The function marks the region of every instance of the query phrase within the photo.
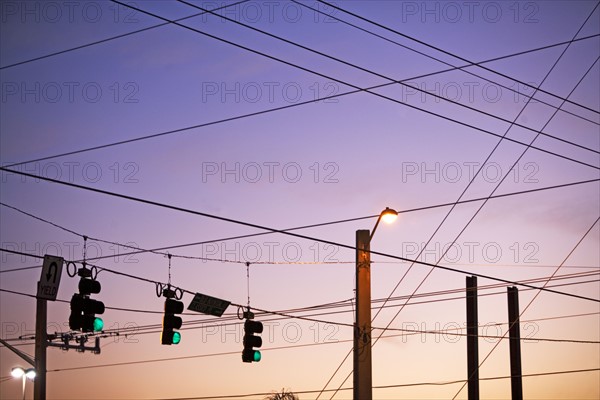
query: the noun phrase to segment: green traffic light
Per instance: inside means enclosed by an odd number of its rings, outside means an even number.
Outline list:
[[[100,318],[96,317],[94,320],[93,325],[93,329],[95,332],[102,331],[104,326],[103,320]]]
[[[261,355],[260,351],[256,350],[253,353],[253,361],[255,362],[259,362],[261,359]]]
[[[178,332],[173,332],[173,338],[172,343],[175,344],[179,344],[181,340],[181,334]]]

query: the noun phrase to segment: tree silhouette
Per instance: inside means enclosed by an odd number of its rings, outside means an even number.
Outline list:
[[[266,397],[265,400],[299,400],[299,398],[297,395],[290,391],[286,391],[285,389],[282,389],[281,392],[274,393]]]

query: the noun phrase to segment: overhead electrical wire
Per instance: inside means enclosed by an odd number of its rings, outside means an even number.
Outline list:
[[[252,307],[252,309],[265,314],[275,315],[312,322],[316,322],[326,324],[330,324],[352,328],[354,328],[354,324],[319,319],[297,315],[291,315],[282,312]],[[101,271],[106,271],[111,273],[154,284],[165,284],[160,282],[134,275],[124,273],[89,263],[85,265],[98,268]],[[385,330],[402,332],[432,334],[438,334],[443,331],[427,330],[418,330],[399,328],[387,328],[372,327],[373,330]],[[600,341],[582,340],[565,339],[535,338],[539,341],[556,342],[567,342],[587,344],[600,344]],[[35,258],[45,258],[34,254],[30,254],[4,249],[0,249],[2,251],[17,254],[26,255]],[[195,292],[179,287],[177,288],[183,292],[194,296]],[[450,333],[446,332],[444,333],[453,336],[468,336],[468,334],[456,333]],[[243,309],[246,306],[230,302],[230,305]],[[491,338],[500,338],[500,336],[485,336]],[[528,287],[529,285],[521,283],[516,284]],[[524,338],[525,340],[530,338]]]
[[[39,56],[4,66],[0,66],[0,70],[7,69],[26,64],[60,55],[74,51],[90,47],[117,39],[130,36],[139,33],[148,31],[163,26],[169,25],[171,23],[162,23],[154,25],[148,27],[118,35],[85,44]],[[212,11],[220,10],[239,5],[247,2],[251,0],[243,0],[236,2],[212,9]],[[193,18],[205,14],[204,11],[200,13],[197,13],[174,20],[178,22]]]
[[[387,38],[331,15],[326,14],[322,11],[311,7],[295,0],[291,1],[315,12],[323,14],[338,21],[397,45],[452,67],[447,69],[419,76],[411,79],[419,79],[424,77],[431,76],[456,70],[461,70],[466,73],[497,85],[527,98],[528,95],[494,81],[471,72],[464,68],[475,66],[501,60],[507,58],[522,55],[531,52],[544,50],[566,44],[567,42],[558,43],[512,54],[498,57],[475,63],[471,63],[461,66],[455,66],[442,60]],[[171,22],[165,22],[145,28],[107,38],[82,45],[26,60],[12,64],[0,67],[0,70],[17,66],[59,55],[100,44],[146,31],[171,24]],[[249,0],[243,0],[235,3],[224,5],[211,10],[212,12],[221,10],[248,2]],[[206,14],[206,11],[173,20],[179,22]],[[574,113],[567,110],[561,110],[564,112],[598,125],[599,123]],[[599,36],[599,34],[576,38],[576,42]],[[555,108],[555,106],[540,99],[535,99],[541,103]]]
[[[180,27],[230,45],[297,69],[340,83],[355,89],[361,92],[367,92],[373,95],[387,100],[437,117],[493,136],[503,137],[496,133],[456,119],[395,99],[376,92],[372,92],[367,88],[363,88],[336,78],[329,76],[299,65],[260,51],[197,29],[190,26],[178,23],[154,13],[136,7],[131,4],[127,4],[117,0],[111,0],[112,2],[167,22],[170,22]],[[529,146],[533,149],[586,166],[596,169],[600,169],[600,167],[545,149],[534,146]],[[506,137],[505,140],[520,144],[526,146],[528,144],[512,138]],[[396,84],[394,82],[388,84]]]
[[[277,310],[278,313],[289,314],[350,308],[347,310],[317,313],[304,316],[316,316],[331,315],[352,312],[352,299],[311,306],[291,309]],[[382,302],[389,303],[422,298],[446,296],[466,292],[465,287],[446,290],[420,293],[414,296],[404,295],[387,298],[371,299],[371,307],[374,310],[378,308],[377,304]],[[600,272],[581,273],[560,275],[552,277],[548,276],[523,280],[522,282],[529,283],[586,278],[599,275]],[[446,297],[430,300],[405,302],[401,304],[386,304],[385,308],[391,308],[408,305],[416,305],[458,300],[464,300],[464,296],[458,297]],[[183,325],[191,325],[201,323],[219,322],[237,319],[237,315],[233,313],[223,317],[186,321]],[[491,290],[504,287],[500,284],[478,285],[479,297],[499,295],[505,294],[504,290],[487,293],[480,293],[486,290]],[[126,312],[150,314],[163,314],[165,311],[135,309],[122,307],[106,306],[107,309]],[[556,287],[571,286],[599,282],[599,279],[595,279],[550,285],[546,287]],[[0,288],[0,292],[23,296],[36,299],[35,295],[3,288]],[[70,300],[56,299],[57,303],[69,304]],[[137,331],[147,326],[136,326],[129,329]],[[160,327],[160,323],[148,326],[152,328]],[[185,313],[181,314],[197,316],[197,313]],[[258,312],[256,316],[270,314]],[[108,329],[102,332],[111,332],[114,330]],[[114,332],[123,332],[123,329],[118,329]],[[526,288],[521,291],[528,291],[533,289]]]
[[[456,330],[462,330],[462,328],[438,330],[434,330],[399,328],[388,328],[384,330],[401,332],[405,335],[429,334],[430,335],[444,335],[458,337],[468,337],[473,335],[460,332],[453,332]],[[317,319],[308,316],[292,315],[287,315],[278,311],[271,311],[265,310],[264,313],[269,314],[279,315],[285,319],[298,319],[307,321],[353,328],[355,325],[336,321],[329,321]],[[520,341],[530,341],[556,343],[589,344],[600,344],[600,341],[594,340],[568,339],[536,337],[521,337]],[[205,329],[215,327],[221,327],[229,325],[238,325],[242,323],[238,320],[237,322],[227,323],[216,323],[213,325],[204,325],[200,327],[192,328],[180,328],[181,331],[193,329]],[[479,338],[503,340],[508,339],[503,335],[477,335]],[[134,334],[139,335],[146,333],[160,333],[163,329],[159,329],[147,332],[140,332],[136,330],[136,327],[132,327]],[[110,329],[96,333],[85,336],[102,336],[111,333]],[[385,328],[373,327],[374,330],[381,330]],[[122,333],[123,329],[111,331]],[[29,297],[33,295],[23,294]],[[269,322],[267,319],[262,321]],[[495,326],[499,325],[496,322]],[[133,334],[128,335],[133,337]]]
[[[160,250],[170,250],[177,247],[184,247],[215,242],[227,241],[231,239],[226,238],[166,247],[162,247],[157,249],[145,249],[127,244],[93,237],[86,234],[89,240],[134,249],[138,251],[114,255],[89,258],[91,260],[98,260],[106,258],[127,256],[145,253],[151,253],[162,256],[170,255],[176,258],[194,259],[236,263],[246,263],[246,260],[240,260],[215,259],[203,257],[180,255],[164,252]],[[79,237],[84,237],[83,234],[23,210],[19,208],[0,201],[0,205],[61,230]],[[512,195],[522,194],[593,182],[600,181],[600,179],[596,179],[548,187],[532,189],[524,191],[492,196],[488,198],[506,197]],[[285,229],[287,231],[297,230],[355,221],[379,217],[376,215],[370,216],[351,218]],[[257,265],[268,264],[272,265],[283,264],[297,265],[298,264],[348,264],[355,263],[355,261],[308,262],[300,262],[288,261],[284,262],[254,261],[250,264]],[[399,214],[467,203],[475,201],[484,200],[489,197],[466,200],[459,200],[456,202],[397,211]],[[13,272],[41,268],[39,265],[17,268],[6,270],[0,270],[0,273]],[[574,266],[567,267],[562,268],[600,268],[600,267]],[[272,232],[260,233],[240,236],[243,237],[269,234]],[[396,263],[398,262],[374,261],[372,259],[371,264],[382,263]],[[554,266],[529,265],[526,267],[556,267]],[[496,264],[489,264],[495,266],[501,266]],[[240,238],[238,235],[235,239]]]
[[[8,208],[30,217],[37,220],[53,226],[66,232],[82,238],[87,237],[88,240],[96,242],[104,243],[127,248],[134,249],[140,252],[151,253],[162,256],[170,256],[176,258],[180,258],[197,260],[210,261],[234,263],[240,263],[245,264],[245,261],[239,260],[220,259],[207,257],[190,256],[180,255],[146,249],[135,246],[93,237],[88,235],[84,235],[73,230],[62,226],[22,210],[16,207],[0,202],[0,205]]]
[[[541,134],[545,136],[600,155],[600,151],[570,141],[518,123],[489,112],[456,101],[418,87],[404,81],[398,80],[339,58],[331,55],[300,44],[282,37],[241,22],[235,19],[220,15],[185,0],[176,0],[181,3],[231,22],[267,36],[302,49],[343,64],[359,70],[400,85],[411,88],[426,95],[429,95],[466,109],[476,112],[491,118],[516,126],[525,130]],[[379,95],[367,90],[366,92],[370,94]]]
[[[301,6],[353,27],[412,51],[450,66],[451,68],[431,73],[421,76],[412,79],[418,79],[423,77],[430,76],[457,70],[461,70],[464,72],[500,86],[524,97],[528,97],[528,95],[511,88],[478,75],[466,70],[466,67],[475,66],[529,53],[535,51],[540,51],[566,44],[568,42],[564,42],[543,46],[537,48],[473,63],[469,63],[462,66],[454,66],[437,58],[404,45],[348,22],[331,15],[326,14],[322,11],[311,7],[295,0],[290,0]],[[92,42],[74,47],[62,50],[4,66],[0,66],[0,70],[6,69],[56,56],[89,47],[154,29],[160,27],[170,25],[172,22],[165,22],[159,24]],[[251,0],[243,0],[212,9],[211,12],[218,11],[243,4]],[[179,22],[206,14],[206,12],[200,12],[184,17],[173,20]],[[561,111],[583,119],[595,124],[599,123],[583,117],[566,110]],[[582,37],[575,40],[580,41],[599,36],[599,34]],[[540,99],[535,99],[541,103],[553,107],[553,105]]]
[[[527,190],[465,200],[449,203],[445,203],[409,209],[399,210],[399,214],[428,210],[460,204],[466,204],[481,201],[488,199],[495,199],[555,189],[591,183],[600,181],[600,179],[587,180],[562,184]],[[142,250],[118,254],[117,256],[121,257],[140,254],[148,252],[158,252],[164,250],[170,250],[178,248],[194,246],[217,242],[223,242],[238,239],[272,234],[274,232],[259,232],[256,233],[211,240],[183,244],[166,246],[147,250]],[[378,214],[369,216],[361,217],[332,221],[284,229],[282,231],[291,231],[324,226],[341,223],[357,221],[367,219],[377,218]],[[0,273],[18,271],[37,268],[42,266],[33,266],[0,271]],[[90,258],[90,260],[98,260],[115,257],[115,255],[108,255]],[[66,228],[56,225],[58,227],[68,232],[78,235],[80,234]],[[54,224],[41,218],[38,219],[42,221]],[[372,263],[383,262],[381,261],[372,261]],[[9,206],[16,210],[17,208]],[[123,246],[128,245],[119,244]]]
[[[103,149],[106,148],[169,135],[186,131],[238,120],[260,115],[313,103],[323,100],[337,98],[348,95],[396,84],[397,83],[387,83],[336,94],[306,101],[286,105],[226,118],[218,120],[170,130],[157,133],[113,142],[52,155],[9,164],[3,166],[8,168],[24,164],[36,162]],[[406,103],[405,105],[439,117],[441,118],[475,130],[495,136],[499,137],[501,136],[491,131],[450,118]],[[541,148],[533,147],[534,149],[581,164],[582,162]],[[600,168],[591,164],[583,163],[587,166],[596,169]],[[522,144],[521,142],[511,138],[507,138],[507,140]],[[158,16],[155,17],[177,24],[177,23]],[[403,80],[405,81],[417,79],[417,77],[413,77]],[[133,6],[123,3],[118,3],[130,8]],[[178,24],[180,26],[192,29],[184,25]],[[197,32],[204,34],[202,31]]]
[[[329,3],[323,0],[317,0],[318,2],[368,23],[390,32],[442,53],[458,59],[466,63],[473,64],[476,64],[471,61],[452,52],[447,51],[441,48],[428,43],[394,29],[388,27],[382,24],[366,18],[343,8],[336,4]],[[570,100],[539,88],[539,91],[550,96],[592,112],[596,114],[600,114],[600,111]],[[477,65],[480,68],[510,80],[514,81],[527,87],[531,87],[531,85],[488,67]],[[597,1],[596,4],[589,15],[585,22],[593,15],[598,7],[599,3]]]
[[[0,166],[0,170],[17,174],[83,190],[145,204],[180,212],[209,218],[221,221],[282,234],[289,236],[315,241],[340,247],[356,251],[356,247],[349,245],[328,240],[315,238],[310,236],[268,227],[235,219],[224,217],[159,202],[95,188],[50,178],[13,170]],[[399,256],[384,253],[370,250],[370,254],[386,257],[398,260],[411,262],[465,275],[467,274],[486,279],[494,280],[509,284],[535,288],[539,289],[538,287],[520,284],[516,282],[479,273],[469,272],[455,268],[444,266],[434,264]],[[595,302],[600,302],[600,300],[574,294],[553,291],[546,289],[550,292]]]
[[[234,398],[254,397],[263,396],[268,396],[274,394],[271,392],[262,392],[258,393],[253,393],[235,394],[208,396],[182,397],[174,398],[160,398],[146,399],[149,400],[211,400]],[[457,384],[465,382],[465,380],[455,380],[451,381],[422,382],[388,385],[372,386],[377,390],[398,388],[428,386],[444,386]],[[523,378],[546,376],[552,376],[565,374],[586,373],[600,371],[600,368],[589,368],[587,369],[566,370],[556,371],[550,371],[525,374],[519,375]],[[502,380],[511,379],[512,376],[495,376],[491,377],[479,377],[480,381]],[[298,395],[303,394],[312,394],[319,393],[319,390],[302,390],[293,392]],[[339,389],[344,391],[354,389],[351,387]],[[329,392],[335,389],[330,389]]]
[[[467,74],[478,78],[508,90],[523,97],[530,98],[531,96],[511,87],[502,84],[498,82],[477,74],[468,70],[467,67],[477,66],[484,63],[468,63],[461,66],[456,66],[441,59],[398,42],[352,23],[344,20],[317,8],[314,8],[302,2],[295,0],[289,0],[294,3],[339,22],[393,44],[451,67],[447,69],[420,76],[413,79],[419,79],[447,72],[458,70]],[[596,125],[600,125],[600,123],[570,111],[562,109],[561,111]],[[486,60],[485,64],[506,59],[506,56],[501,56],[493,59]],[[557,108],[556,106],[541,99],[534,99],[538,102],[553,108]],[[538,50],[543,50],[555,47],[555,45],[550,45],[547,47],[538,48]],[[590,38],[590,36],[580,37],[574,40],[579,41],[586,38]],[[571,43],[569,42],[562,42],[561,45]],[[529,53],[529,51],[525,51],[523,54]],[[512,57],[519,53],[515,53]]]

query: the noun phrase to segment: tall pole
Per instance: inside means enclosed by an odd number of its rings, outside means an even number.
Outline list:
[[[507,287],[508,303],[509,327],[509,342],[510,358],[511,380],[511,386],[512,400],[523,400],[522,381],[521,356],[520,339],[519,305],[518,298],[518,287]]]
[[[468,400],[479,400],[479,384],[478,341],[478,318],[477,295],[477,276],[466,276],[466,283],[467,335],[468,392]]]
[[[372,369],[371,346],[371,293],[370,270],[370,234],[369,230],[356,230],[356,320],[354,332],[354,358],[353,381],[354,400],[372,400]]]
[[[38,298],[37,300],[36,315],[35,355],[35,364],[36,376],[34,380],[34,400],[46,400],[46,359],[47,337],[47,300]]]

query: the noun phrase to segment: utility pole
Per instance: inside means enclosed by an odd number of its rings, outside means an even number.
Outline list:
[[[34,400],[46,400],[46,360],[47,338],[47,300],[45,299],[37,298],[36,315],[35,355],[35,364],[36,376],[34,380]]]
[[[468,383],[468,400],[479,400],[479,390],[478,335],[478,318],[477,295],[477,276],[466,276],[466,290],[467,334],[467,349]]]
[[[512,400],[523,400],[522,381],[521,356],[520,339],[519,303],[518,300],[518,287],[507,287],[508,303],[509,329],[510,370],[511,368],[511,386]]]
[[[356,322],[354,326],[353,369],[353,400],[372,400],[372,355],[371,351],[372,345],[371,318],[371,286],[370,269],[371,265],[370,254],[370,243],[379,224],[382,219],[387,223],[391,223],[397,219],[398,213],[387,206],[380,214],[372,231],[366,230],[356,230]]]
[[[353,388],[354,400],[372,400],[372,371],[371,342],[371,292],[370,269],[370,242],[371,236],[369,230],[356,230],[356,321],[354,331],[354,363]]]

